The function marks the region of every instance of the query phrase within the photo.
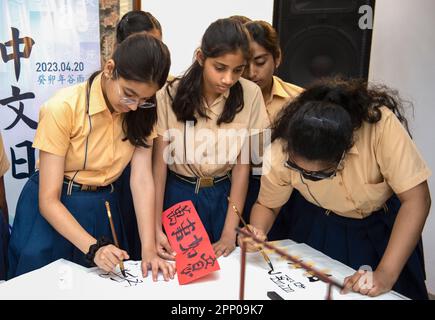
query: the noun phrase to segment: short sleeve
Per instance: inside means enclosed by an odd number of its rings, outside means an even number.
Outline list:
[[[167,88],[168,84],[166,84],[163,88],[158,91],[156,95],[157,103],[157,123],[155,129],[155,130],[157,134],[163,136],[168,129],[169,129],[168,120],[168,108],[171,108],[172,104],[172,103],[171,99],[167,91]]]
[[[426,163],[423,159],[415,144],[404,127],[392,111],[386,108],[382,108],[382,119],[376,124],[378,133],[377,139],[378,143],[375,151],[381,172],[384,178],[394,191],[397,194],[407,191],[428,179],[431,174],[431,172]]]
[[[41,107],[39,114],[39,121],[33,145],[33,147],[46,152],[61,156],[65,156],[69,147],[73,122],[73,112],[70,106],[65,102],[49,101]]]
[[[287,170],[283,165],[285,157],[283,153],[281,143],[276,139],[272,144],[267,147],[263,158],[263,166],[262,168],[263,174],[261,178],[261,184],[258,199],[259,204],[271,209],[281,207],[288,201],[293,190],[293,188],[290,182],[290,174],[283,171]]]

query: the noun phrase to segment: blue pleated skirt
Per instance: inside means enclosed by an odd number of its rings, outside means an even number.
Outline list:
[[[118,192],[118,196],[120,205],[120,212],[122,219],[125,231],[126,239],[128,245],[130,258],[133,260],[141,260],[141,243],[139,235],[137,222],[131,190],[130,185],[131,165],[129,164],[125,169],[119,179],[114,183],[115,187]]]
[[[8,253],[9,264],[8,275],[9,279],[42,267],[61,258],[77,263],[86,267],[90,266],[85,258],[85,253],[83,253],[54,229],[41,214],[39,210],[38,192],[39,188],[39,172],[35,172],[29,179],[23,188],[17,203],[16,213],[12,229]],[[121,248],[128,251],[121,217],[119,213],[119,204],[116,190],[112,193],[110,187],[104,188],[97,191],[82,191],[77,187],[73,187],[72,194],[67,196],[67,185],[63,184],[61,196],[61,201],[83,228],[91,235],[96,238],[103,236],[113,240],[105,205],[105,200],[110,202],[112,217]]]
[[[387,212],[382,209],[373,213],[365,219],[356,219],[348,218],[331,213],[326,215],[325,210],[306,201],[299,192],[293,192],[292,196],[280,214],[281,232],[286,228],[286,234],[281,235],[297,242],[304,243],[345,264],[357,270],[364,265],[369,265],[375,271],[386,249],[397,214],[401,203],[395,195],[387,201]],[[412,299],[428,299],[427,290],[425,284],[425,271],[422,243],[421,239],[407,262],[393,288],[396,291]]]
[[[2,210],[0,210],[0,280],[4,280],[6,279],[7,271],[7,251],[9,240],[9,228],[7,224],[4,220],[2,214]]]
[[[257,200],[260,188],[260,179],[259,179],[255,177],[251,174],[249,178],[249,184],[246,199],[244,208],[243,213],[243,217],[246,222],[249,223],[250,219],[250,214],[252,210],[252,208],[256,201]]]
[[[198,194],[195,194],[195,186],[179,179],[170,171],[168,171],[164,200],[164,211],[175,204],[182,201],[191,200],[209,236],[211,243],[215,243],[220,239],[222,231],[224,227],[228,206],[227,198],[230,193],[231,184],[230,179],[226,179],[216,184],[212,187],[200,188]]]

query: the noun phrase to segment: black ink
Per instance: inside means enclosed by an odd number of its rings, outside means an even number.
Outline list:
[[[305,289],[306,287],[303,283],[299,282],[295,282],[295,280],[285,274],[281,274],[283,275],[276,275],[272,277],[270,277],[270,280],[275,283],[278,287],[287,293],[290,293],[295,291],[291,286],[297,287],[297,288],[301,289]]]
[[[15,147],[20,148],[25,147],[27,152],[27,159],[21,158],[17,158],[14,149],[10,147],[11,154],[12,172],[12,176],[16,179],[26,179],[30,177],[35,171],[35,150],[32,146],[32,142],[27,140],[16,145]],[[23,172],[17,173],[17,165],[22,165],[27,163],[27,172]]]
[[[197,251],[194,249],[199,246],[203,239],[202,237],[200,238],[198,238],[195,234],[194,236],[195,240],[194,240],[189,244],[187,248],[184,248],[181,243],[180,245],[180,249],[184,255],[186,253],[188,258],[192,258],[196,256],[197,255]]]
[[[176,224],[177,222],[177,218],[184,216],[186,212],[189,213],[190,213],[190,209],[188,205],[183,205],[185,206],[179,206],[173,211],[168,214],[168,219],[170,219],[169,225],[171,226]]]
[[[272,269],[268,271],[268,274],[271,275],[281,274],[281,272],[275,271]]]
[[[195,271],[200,271],[198,270],[206,269],[210,266],[214,266],[216,259],[211,256],[210,255],[207,259],[205,254],[204,252],[201,256],[201,260],[199,260],[191,265],[190,263],[180,272],[190,277],[193,277]]]
[[[19,38],[19,33],[20,31],[16,28],[11,27],[12,35],[12,39],[4,43],[0,43],[0,50],[3,61],[6,63],[11,60],[14,60],[14,66],[16,78],[17,82],[20,75],[20,70],[21,66],[20,59],[23,58],[29,58],[32,50],[32,48],[35,43],[33,39],[29,37]],[[12,53],[8,54],[7,47],[12,47]],[[24,44],[24,49],[21,53],[20,48],[20,44]]]
[[[210,254],[208,258],[204,257],[207,255],[204,253],[201,255],[201,259],[205,262],[205,268],[206,270],[208,266],[214,266],[215,262],[216,262],[216,258],[213,258]]]
[[[184,226],[185,221],[184,221],[180,224],[182,225],[177,227],[176,231],[172,232],[172,236],[176,235],[176,239],[178,242],[182,240],[185,236],[190,234],[195,230],[195,226],[196,222],[193,222],[191,221],[187,218],[188,225]]]
[[[12,124],[4,129],[7,130],[14,128],[17,123],[22,119],[30,128],[35,130],[37,127],[37,122],[27,117],[24,113],[24,104],[20,101],[27,99],[34,99],[35,97],[34,92],[29,92],[20,94],[20,88],[11,85],[12,89],[12,95],[11,97],[0,100],[0,105],[5,105],[16,113],[17,115],[15,119]],[[14,102],[19,102],[19,109],[9,104]]]
[[[120,272],[116,273],[112,272],[98,274],[102,278],[109,279],[118,283],[126,283],[130,286],[135,286],[141,283],[143,283],[143,280],[138,278],[140,277],[134,275],[127,269],[125,269],[126,278]]]

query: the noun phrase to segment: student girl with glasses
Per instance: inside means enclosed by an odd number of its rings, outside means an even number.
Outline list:
[[[121,212],[120,213],[122,217],[126,235],[126,240],[128,244],[130,257],[134,260],[140,260],[142,253],[141,244],[135,211],[133,201],[132,192],[130,187],[131,167],[130,162],[124,170],[120,177],[114,183],[118,191]],[[121,43],[130,35],[140,33],[146,33],[162,41],[162,27],[158,20],[149,12],[138,10],[134,10],[125,13],[118,23],[116,29],[116,43],[115,47]],[[155,95],[149,101],[148,107],[155,107]],[[168,80],[173,79],[172,75],[168,75]],[[172,253],[169,245],[166,249]]]
[[[94,73],[87,82],[62,89],[42,106],[33,147],[39,149],[39,169],[26,183],[19,198],[9,246],[9,279],[44,266],[58,259],[63,258],[87,267],[95,265],[109,273],[122,260],[129,258],[124,229],[119,207],[117,191],[113,184],[131,160],[131,185],[142,244],[142,270],[145,277],[151,267],[153,277],[156,281],[158,269],[162,270],[166,281],[174,275],[174,267],[157,256],[155,244],[154,187],[151,164],[154,129],[157,117],[153,99],[155,92],[165,84],[170,66],[170,55],[166,46],[159,40],[151,36],[142,34],[129,37],[116,48],[111,59],[106,62],[102,71]],[[120,248],[115,247],[105,202],[109,202],[116,235],[120,243]]]
[[[431,204],[427,180],[431,173],[408,132],[401,101],[390,89],[380,86],[370,86],[359,80],[344,81],[339,79],[328,79],[312,86],[287,106],[279,115],[272,127],[272,143],[266,153],[271,155],[264,158],[260,193],[251,213],[251,223],[257,236],[264,239],[281,208],[287,201],[295,188],[312,206],[300,208],[298,202],[289,202],[288,238],[308,245],[357,270],[363,266],[369,266],[373,271],[357,272],[345,279],[345,292],[352,290],[365,295],[376,296],[392,289],[412,299],[427,299],[421,235]]]

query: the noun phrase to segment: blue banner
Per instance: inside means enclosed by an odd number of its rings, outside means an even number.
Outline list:
[[[0,128],[11,167],[5,176],[6,191],[10,217],[12,222],[19,193],[27,179],[35,170],[35,166],[38,155],[32,147],[32,144],[37,126],[39,109],[41,105],[61,87],[70,86],[85,81],[92,72],[100,69],[99,4],[97,0],[2,0],[0,7]]]

